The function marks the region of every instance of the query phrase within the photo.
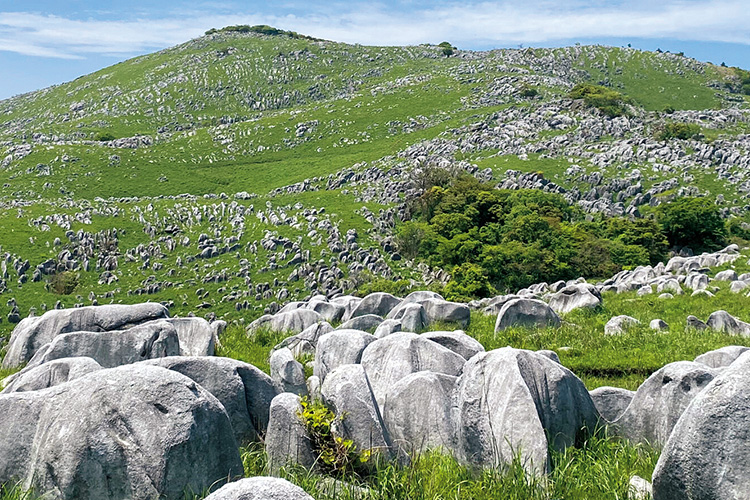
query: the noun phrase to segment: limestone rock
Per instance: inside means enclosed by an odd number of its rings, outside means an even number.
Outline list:
[[[464,359],[468,360],[476,354],[485,351],[484,347],[475,339],[466,334],[460,330],[451,332],[447,331],[435,331],[422,334],[421,337],[430,340],[439,344],[462,356]]]
[[[626,411],[613,423],[617,433],[635,443],[646,442],[656,446],[664,446],[674,426],[688,405],[713,379],[717,372],[702,364],[685,361],[668,364],[650,376],[638,389]]]
[[[612,317],[605,325],[604,330],[605,335],[617,335],[625,333],[628,329],[641,324],[639,320],[626,315]]]
[[[342,329],[336,330],[321,337],[318,342],[318,348],[316,352],[314,368],[314,375],[319,377],[322,384],[329,372],[337,367],[343,365],[360,363],[363,352],[367,346],[376,341],[375,337],[363,331],[357,330]]]
[[[20,372],[3,380],[5,386],[1,393],[36,391],[59,385],[78,378],[94,371],[103,369],[95,360],[87,357],[76,357],[72,358],[64,358],[52,361],[39,366],[25,368]]]
[[[47,312],[41,316],[24,318],[13,330],[2,366],[6,368],[19,366],[29,361],[39,348],[51,342],[56,335],[79,331],[101,332],[115,330],[123,330],[152,320],[168,318],[168,311],[163,305],[155,303],[145,303],[136,305],[111,305],[95,306],[67,309],[57,309]]]
[[[381,408],[384,405],[389,388],[399,380],[413,373],[421,371],[430,371],[455,376],[460,373],[466,361],[462,356],[436,343],[413,333],[400,332],[375,341],[367,346],[362,354],[361,363],[366,371],[376,399]]]
[[[585,284],[575,284],[564,288],[550,297],[549,304],[552,309],[559,314],[565,314],[573,310],[580,308],[594,308],[599,307],[602,303],[601,295],[597,289],[591,285]]]
[[[406,453],[422,452],[426,450],[441,448],[450,452],[455,451],[455,426],[452,413],[452,395],[458,377],[427,371],[421,371],[404,377],[388,389],[383,408],[383,419],[394,445]]]
[[[558,327],[561,323],[560,319],[553,309],[545,303],[539,300],[533,299],[520,298],[506,302],[500,310],[496,321],[495,332],[498,332],[510,327]]]
[[[717,369],[729,366],[743,354],[748,351],[750,351],[750,348],[743,346],[727,346],[722,348],[707,352],[695,358],[695,363],[701,363],[711,368]]]
[[[106,369],[140,361],[168,356],[177,356],[181,353],[176,328],[166,320],[159,320],[132,327],[126,330],[98,332],[89,332],[81,331],[57,335],[49,344],[38,350],[28,365],[30,367],[37,366],[56,359],[72,357],[90,357]]]
[[[265,441],[265,449],[268,456],[270,470],[275,474],[283,467],[287,465],[299,465],[311,470],[315,464],[317,457],[313,449],[312,443],[300,416],[302,410],[299,396],[291,393],[282,393],[275,397],[271,403],[270,410],[270,418]]]
[[[635,396],[635,392],[621,388],[604,386],[590,391],[590,395],[599,413],[604,420],[608,422],[614,422],[624,413]]]
[[[718,500],[746,498],[750,487],[750,379],[750,354],[745,353],[711,382],[691,401],[675,426],[660,456],[653,475],[653,491],[655,500],[683,499],[688,500]]]
[[[186,376],[207,390],[222,403],[230,419],[238,444],[257,440],[259,433],[264,433],[268,424],[270,402],[279,393],[270,377],[252,365],[229,358],[215,357],[169,357],[161,359],[145,361],[143,364],[159,366]]]
[[[352,440],[359,450],[379,450],[388,455],[391,447],[391,441],[384,424],[367,375],[362,365],[349,364],[336,367],[325,379],[322,386],[322,395],[324,403],[330,407],[337,417],[334,426],[334,431],[340,436]]]
[[[548,447],[559,450],[579,442],[585,428],[592,430],[597,426],[599,416],[588,392],[582,382],[569,370],[545,357],[530,351],[505,348],[478,354],[468,361],[457,383],[455,395],[457,407],[457,440],[460,456],[467,462],[487,467],[510,463],[520,450],[523,467],[531,474],[541,474],[548,470]]]
[[[307,390],[304,369],[300,363],[296,360],[288,348],[283,348],[273,352],[270,358],[270,365],[271,377],[274,381],[281,392],[289,392],[300,396],[307,395]]]
[[[22,487],[56,499],[183,499],[185,490],[200,491],[219,486],[226,478],[241,475],[243,471],[237,444],[227,415],[220,402],[205,389],[183,375],[157,367],[138,364],[94,372],[69,382],[45,390],[0,395],[0,411],[4,424],[0,428],[0,482],[20,478]]]
[[[253,477],[247,478],[228,484],[206,497],[205,500],[312,500],[314,499],[301,488],[284,479],[267,477]]]

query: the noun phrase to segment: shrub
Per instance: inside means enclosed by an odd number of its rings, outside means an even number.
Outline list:
[[[446,41],[439,43],[438,46],[442,48],[442,53],[447,57],[453,55],[456,49],[456,47],[452,46],[452,44]]]
[[[445,288],[445,298],[452,301],[467,302],[476,297],[484,298],[492,296],[498,293],[490,283],[486,271],[478,265],[471,263],[465,263],[454,268],[452,278]]]
[[[539,93],[537,89],[528,85],[524,85],[521,90],[520,93],[521,97],[526,98],[531,98],[536,97]]]
[[[707,198],[684,197],[675,200],[661,206],[659,212],[659,221],[667,238],[671,244],[679,247],[688,246],[694,251],[700,252],[708,250],[715,250],[725,246],[727,238],[727,230],[718,207]]]
[[[112,133],[108,132],[99,132],[95,135],[94,140],[101,142],[106,142],[111,141],[116,139],[116,138]]]
[[[55,293],[59,295],[69,295],[73,293],[79,284],[79,274],[72,271],[64,271],[51,276],[49,282],[50,289]]]
[[[626,105],[628,102],[627,98],[617,91],[598,85],[587,83],[583,83],[575,86],[569,93],[569,97],[573,99],[582,99],[588,106],[597,108],[605,115],[611,118],[627,115]]]
[[[369,451],[359,453],[355,444],[350,440],[335,436],[333,432],[333,425],[336,418],[333,412],[320,401],[305,397],[300,400],[301,408],[299,415],[310,437],[313,449],[318,455],[318,464],[323,472],[334,475],[357,474],[366,475],[371,456]]]
[[[700,126],[696,124],[678,123],[666,123],[657,129],[655,133],[655,139],[662,141],[666,141],[672,139],[679,139],[684,140],[698,138],[701,136],[701,130]]]

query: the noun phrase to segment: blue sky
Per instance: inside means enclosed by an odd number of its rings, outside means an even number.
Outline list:
[[[542,47],[594,43],[622,46],[629,43],[636,48],[682,52],[700,60],[750,68],[750,0],[566,0],[482,1],[434,0],[318,2],[314,1],[282,0],[266,2],[222,0],[190,2],[174,0],[108,0],[50,0],[34,1],[0,0],[0,99],[67,81],[131,57],[174,45],[200,35],[208,29],[233,24],[267,24],[326,39],[374,45],[399,45],[449,41],[463,49],[482,49],[525,46]]]

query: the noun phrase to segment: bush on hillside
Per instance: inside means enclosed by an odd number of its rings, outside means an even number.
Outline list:
[[[725,246],[727,242],[728,233],[718,207],[710,200],[706,198],[687,197],[680,198],[660,206],[659,213],[659,221],[665,234],[671,244],[680,247],[686,246],[697,252],[717,250]]]
[[[657,140],[664,141],[672,139],[682,139],[680,140],[696,139],[701,137],[701,130],[700,126],[696,124],[680,123],[667,123],[657,128],[654,135]]]
[[[668,244],[657,223],[652,220],[613,219],[609,221],[585,222],[584,215],[561,196],[536,190],[499,190],[470,176],[456,178],[448,187],[432,187],[413,205],[412,220],[399,225],[396,242],[402,255],[423,261],[434,267],[445,269],[453,276],[445,288],[445,295],[456,301],[492,295],[505,290],[515,290],[539,282],[573,279],[579,276],[596,277],[610,276],[623,268],[655,263],[664,258]]]
[[[99,132],[95,135],[94,139],[95,141],[104,142],[108,142],[116,139],[116,138],[112,133],[108,132]]]
[[[72,271],[64,271],[51,276],[49,280],[49,288],[55,293],[59,295],[69,295],[73,293],[78,286],[79,282],[79,274]]]
[[[627,98],[619,92],[602,86],[588,83],[582,83],[575,86],[569,93],[569,97],[573,99],[582,99],[588,106],[597,108],[605,115],[611,118],[627,115],[626,105],[628,102]]]

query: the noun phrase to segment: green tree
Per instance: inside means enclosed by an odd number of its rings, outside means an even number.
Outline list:
[[[671,245],[681,247],[686,246],[697,252],[719,249],[727,244],[727,230],[718,207],[707,198],[682,197],[661,206],[659,212],[659,221]]]

